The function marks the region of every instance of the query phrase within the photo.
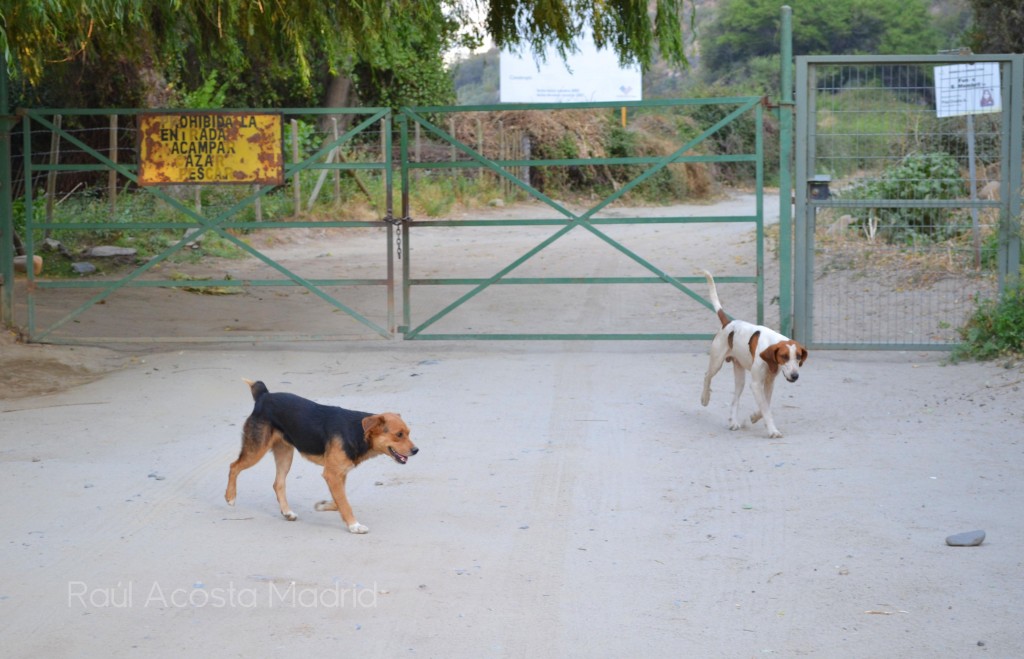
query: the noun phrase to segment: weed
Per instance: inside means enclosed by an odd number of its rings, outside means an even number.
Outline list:
[[[1024,288],[1018,287],[1006,291],[999,300],[976,300],[978,306],[966,324],[959,331],[962,343],[954,349],[950,359],[956,361],[964,359],[989,360],[1004,356],[1024,354]]]

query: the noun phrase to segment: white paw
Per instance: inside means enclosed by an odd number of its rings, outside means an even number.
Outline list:
[[[738,430],[742,428],[742,424],[736,421],[730,421],[729,426],[728,426],[730,430]]]
[[[325,500],[321,500],[314,505],[315,510],[323,512],[323,511],[336,510],[336,508],[332,502]]]
[[[365,526],[357,522],[356,522],[348,526],[349,532],[356,534],[364,534],[368,533],[369,529]]]
[[[777,429],[772,429],[769,434],[769,438],[782,438],[783,434]]]
[[[293,511],[289,510],[289,511],[282,513],[284,517],[287,521],[295,521],[298,519],[296,514]]]
[[[226,500],[228,505],[234,507],[235,503],[235,499],[230,499]]]
[[[704,389],[701,398],[701,402],[702,406],[708,406],[710,398],[710,389]]]

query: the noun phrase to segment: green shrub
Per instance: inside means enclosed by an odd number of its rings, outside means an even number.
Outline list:
[[[955,158],[948,153],[909,154],[896,166],[885,171],[880,177],[855,186],[841,195],[844,199],[914,201],[933,200],[950,200],[962,198],[965,192],[965,185]],[[950,218],[951,209],[923,207],[880,207],[862,208],[854,212],[855,219],[863,222],[872,216],[879,219],[879,232],[890,242],[911,241],[922,238],[938,241],[954,237],[966,230],[966,226]]]
[[[959,331],[963,343],[955,349],[952,355],[954,360],[969,358],[980,360],[988,360],[1004,356],[1024,354],[1024,288],[1018,287],[1008,290],[998,301],[992,300],[979,301],[977,308],[968,321]]]

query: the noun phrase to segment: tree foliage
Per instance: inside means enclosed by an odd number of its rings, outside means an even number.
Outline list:
[[[975,53],[1024,53],[1024,5],[1018,0],[971,0],[970,4],[973,12],[973,22],[969,30],[969,44]]]
[[[443,4],[435,0],[397,0],[370,4],[355,0],[173,0],[0,0],[0,45],[8,55],[13,72],[45,96],[48,89],[80,94],[57,105],[72,103],[101,106],[112,102],[127,105],[146,102],[143,96],[161,84],[180,83],[189,88],[199,87],[212,70],[231,82],[227,97],[243,104],[264,104],[293,100],[315,105],[328,76],[349,72],[358,62],[383,71],[415,49],[423,59],[441,68],[441,54],[454,38],[458,23],[443,13]],[[409,34],[420,35],[414,44],[409,41]]]
[[[793,9],[793,55],[842,54],[911,54],[934,53],[938,42],[929,14],[927,0],[793,0],[788,3]],[[702,64],[713,79],[728,78],[755,58],[778,54],[780,6],[776,0],[725,0],[701,39],[703,56]]]
[[[654,0],[650,16],[646,0],[395,0],[372,2],[360,0],[57,0],[0,0],[0,43],[16,76],[31,86],[66,92],[77,89],[86,97],[74,100],[79,105],[134,104],[161,82],[179,82],[192,89],[201,86],[212,70],[231,83],[228,99],[257,105],[321,97],[325,79],[338,74],[356,76],[359,90],[392,103],[399,87],[421,99],[423,82],[450,96],[436,84],[443,53],[460,39],[478,43],[487,35],[500,47],[526,43],[541,52],[546,44],[555,44],[563,54],[574,49],[578,38],[589,29],[598,45],[613,48],[622,61],[649,65],[656,50],[671,61],[684,63],[680,17],[685,0]]]
[[[554,44],[562,57],[572,50],[584,27],[590,27],[597,48],[612,47],[623,64],[639,64],[645,71],[651,64],[656,45],[661,57],[675,65],[686,66],[682,30],[684,0],[561,0],[473,0],[468,3],[485,12],[485,31],[499,47],[515,47],[527,43],[535,53],[542,54],[547,45]]]

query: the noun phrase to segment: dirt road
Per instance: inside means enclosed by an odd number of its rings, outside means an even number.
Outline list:
[[[797,384],[778,383],[774,408],[783,439],[768,439],[764,426],[727,430],[731,376],[719,375],[709,408],[698,404],[707,348],[699,342],[353,342],[174,349],[150,353],[17,345],[0,342],[0,477],[6,497],[0,558],[0,646],[5,656],[186,656],[549,657],[853,657],[1022,656],[1024,604],[1024,458],[1021,367],[996,364],[945,365],[941,353],[812,352]],[[316,466],[296,459],[289,481],[289,498],[300,520],[288,523],[277,512],[270,459],[240,476],[237,506],[223,502],[228,465],[237,455],[241,425],[252,405],[242,377],[263,379],[270,387],[357,409],[402,412],[421,451],[405,466],[377,458],[349,477],[349,498],[369,535],[349,535],[336,514],[312,511],[327,489]],[[977,528],[988,532],[980,548],[946,547],[945,536]]]

